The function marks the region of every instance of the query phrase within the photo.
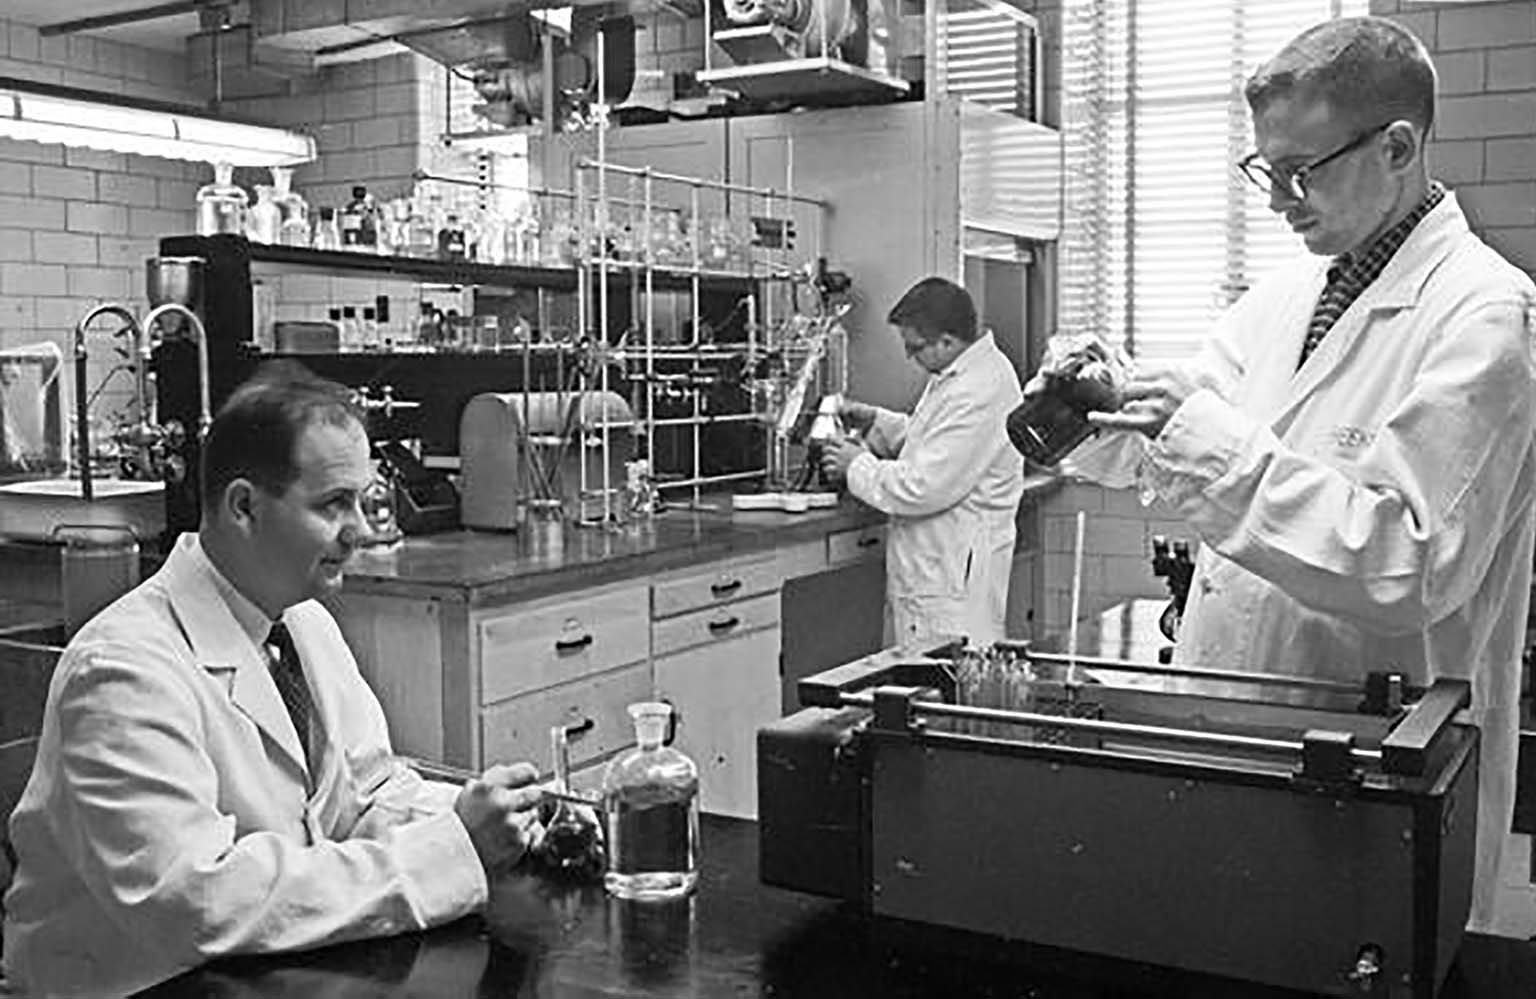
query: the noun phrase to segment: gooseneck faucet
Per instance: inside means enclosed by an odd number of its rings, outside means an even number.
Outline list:
[[[146,338],[152,337],[156,326],[163,317],[169,314],[184,316],[194,334],[197,353],[197,374],[199,398],[198,440],[202,439],[206,434],[212,422],[210,399],[209,370],[206,330],[199,317],[190,309],[178,303],[169,302],[153,308],[143,319],[143,330]]]
[[[133,350],[135,370],[135,392],[138,411],[141,415],[148,413],[147,366],[147,352],[144,334],[145,327],[140,325],[131,311],[119,304],[104,304],[91,310],[77,323],[73,339],[75,378],[76,444],[80,469],[82,499],[89,501],[94,498],[91,474],[91,452],[89,436],[87,351],[85,337],[88,327],[100,315],[112,315],[122,320],[133,334]]]
[[[199,403],[198,438],[205,436],[211,423],[208,353],[205,327],[195,313],[181,304],[167,303],[150,310],[141,324],[129,309],[119,304],[104,304],[93,309],[77,324],[74,336],[76,441],[80,470],[82,499],[90,502],[94,497],[91,468],[91,449],[89,433],[86,330],[97,317],[107,314],[121,318],[133,335],[136,404],[140,419],[139,427],[130,429],[127,437],[119,438],[140,447],[157,448],[180,439],[180,427],[160,427],[150,365],[157,325],[169,314],[186,317],[196,342]]]

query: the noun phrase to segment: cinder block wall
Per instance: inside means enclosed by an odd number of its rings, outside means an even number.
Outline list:
[[[1441,96],[1429,150],[1434,173],[1455,189],[1477,232],[1519,266],[1536,274],[1536,4],[1526,0],[1484,3],[1421,3],[1404,0],[1372,0],[1371,12],[1399,21],[1414,31],[1431,51],[1440,74]]]
[[[197,164],[0,139],[0,350],[46,341],[57,343],[68,360],[73,326],[91,307],[105,301],[123,301],[137,312],[144,310],[143,260],[154,253],[162,233],[187,231],[192,225],[195,193],[204,169]],[[77,36],[40,37],[34,26],[0,19],[0,75],[183,104],[200,104],[203,98],[186,87],[186,64],[180,53],[152,50]],[[110,369],[113,357],[104,333],[93,341],[89,383],[94,388]],[[118,375],[93,412],[105,414],[127,404],[129,381]]]
[[[431,107],[422,90],[433,65],[423,58],[410,53],[328,67],[311,76],[291,79],[288,94],[229,102],[231,113],[259,122],[299,130],[316,138],[318,159],[296,169],[292,183],[314,208],[347,204],[354,184],[366,185],[377,198],[386,199],[410,193],[412,172],[422,165],[420,147],[429,130],[422,118]],[[266,171],[241,170],[236,177],[241,184],[271,183]]]
[[[1420,3],[1407,0],[1373,0],[1371,12],[1401,21],[1421,37],[1432,53],[1440,74],[1441,98],[1429,149],[1433,172],[1457,192],[1477,231],[1516,264],[1536,274],[1536,4],[1528,0],[1482,3]],[[1070,594],[1076,510],[1086,510],[1089,517],[1081,613],[1090,618],[1103,609],[1131,597],[1164,597],[1167,587],[1149,572],[1150,537],[1155,534],[1194,537],[1188,529],[1159,508],[1143,509],[1132,491],[1111,491],[1086,483],[1076,483],[1044,500],[1042,507],[1045,558],[1039,628],[1045,635],[1064,635],[1070,620]]]

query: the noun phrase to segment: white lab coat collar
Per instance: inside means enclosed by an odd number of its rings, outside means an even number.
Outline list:
[[[1441,202],[1416,226],[1376,280],[1365,289],[1289,381],[1286,405],[1275,422],[1285,417],[1323,381],[1369,327],[1371,315],[1376,312],[1415,308],[1432,273],[1440,266],[1470,229],[1453,193],[1448,192]],[[1327,261],[1319,261],[1312,281],[1304,291],[1305,299],[1296,302],[1302,337],[1325,278]]]
[[[271,622],[227,581],[209,561],[196,534],[182,534],[162,568],[172,612],[187,639],[196,663],[210,673],[233,673],[228,685],[232,702],[290,757],[291,763],[307,774],[306,761],[295,730],[271,676],[263,644]]]
[[[956,377],[984,363],[986,356],[995,351],[994,335],[989,331],[984,333],[971,343],[944,369],[932,375],[934,381]]]

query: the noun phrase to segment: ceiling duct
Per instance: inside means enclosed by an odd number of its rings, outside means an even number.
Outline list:
[[[542,120],[547,105],[554,116],[553,127],[588,120],[591,105],[597,100],[599,33],[602,37],[604,102],[612,106],[627,99],[635,79],[635,24],[632,17],[604,17],[594,8],[575,8],[568,34],[525,15],[513,15],[521,24],[505,33],[506,44],[492,57],[482,54],[459,67],[469,75],[482,102],[474,109],[486,122],[503,129],[524,126]],[[403,43],[415,47],[414,41],[402,39]]]

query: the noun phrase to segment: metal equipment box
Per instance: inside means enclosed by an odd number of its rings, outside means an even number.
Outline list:
[[[1469,912],[1476,826],[1478,732],[1455,719],[1471,696],[1465,681],[1443,680],[1419,690],[1392,674],[1376,674],[1359,687],[1321,681],[1046,655],[1006,643],[989,653],[1012,684],[1001,708],[978,705],[960,646],[884,652],[801,681],[801,702],[809,707],[758,732],[760,872],[765,883],[849,900],[878,915],[1321,995],[1433,999],[1450,968]]]

